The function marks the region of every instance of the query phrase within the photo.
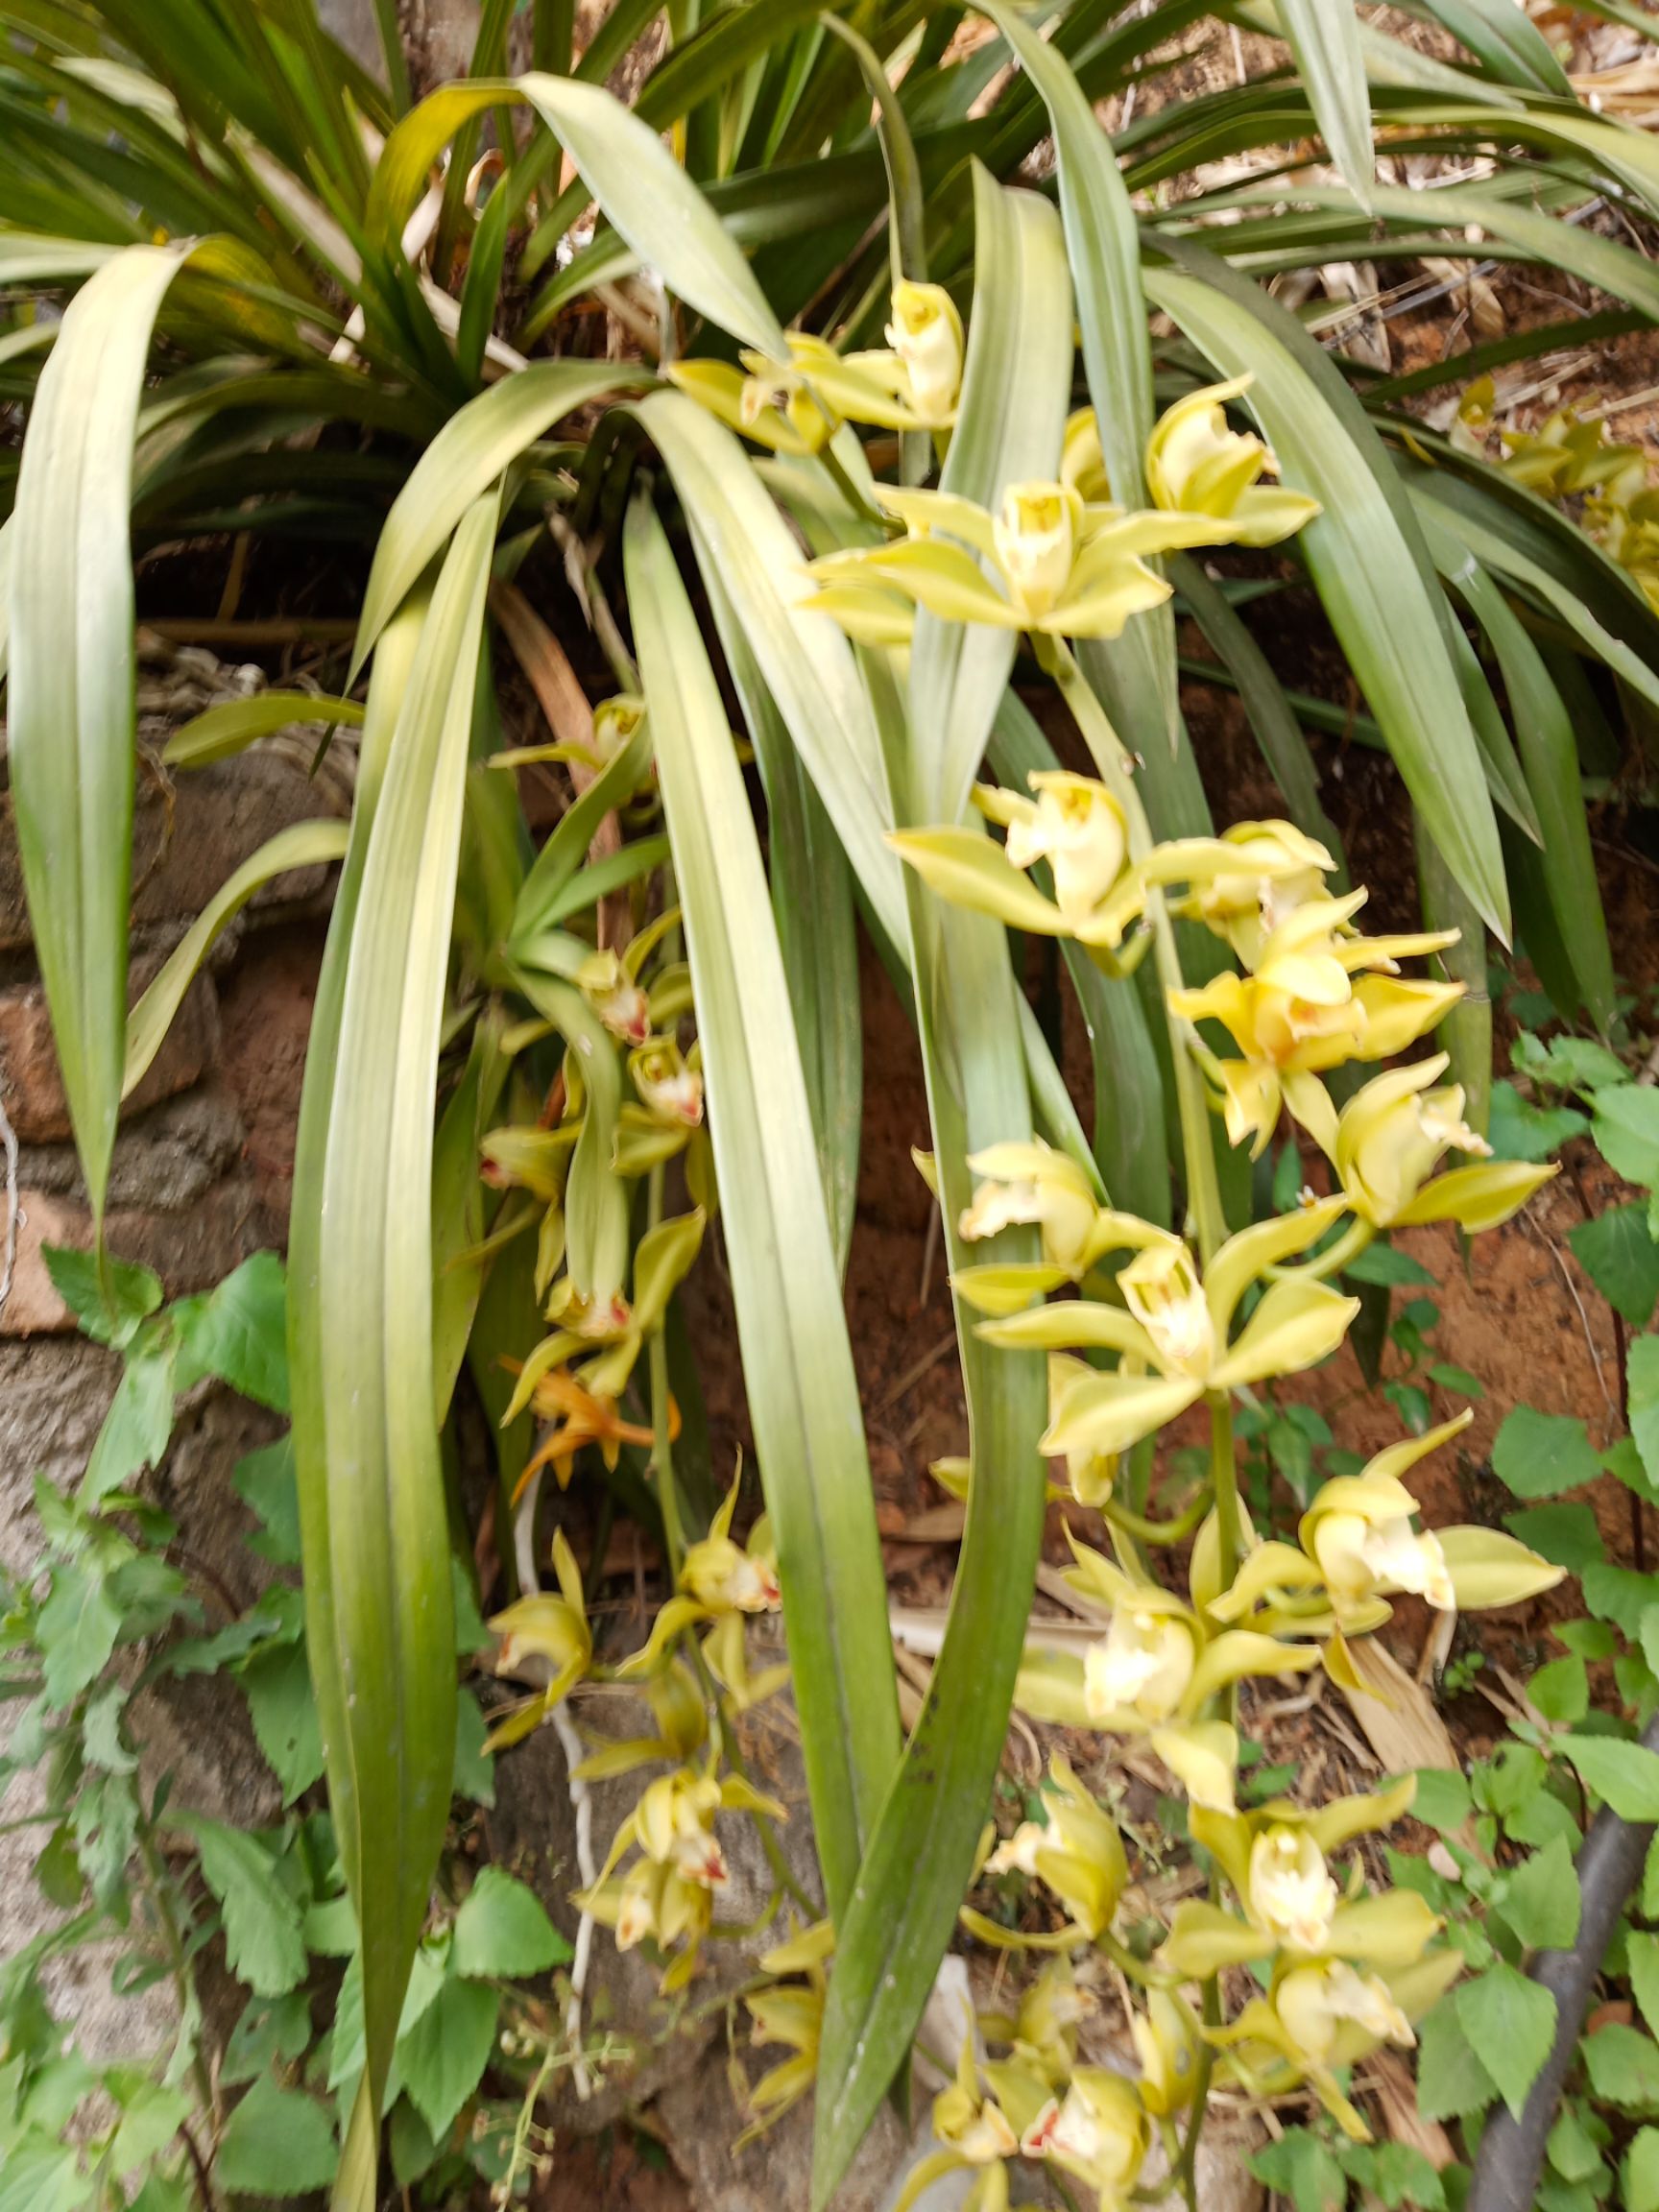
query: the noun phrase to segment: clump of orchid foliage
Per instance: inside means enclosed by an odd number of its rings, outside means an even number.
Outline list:
[[[1277,486],[1273,454],[1227,418],[1242,383],[1194,390],[1158,420],[1145,452],[1146,509],[1115,504],[1092,411],[1071,418],[1057,480],[1011,485],[996,514],[953,494],[871,481],[863,540],[809,563],[814,606],[868,651],[906,656],[918,615],[1022,634],[1071,707],[1100,775],[1035,770],[1024,788],[976,784],[974,821],[897,831],[888,841],[936,896],[1030,934],[1070,941],[1115,978],[1155,959],[1184,1136],[1184,1232],[1106,1204],[1079,1161],[1032,1136],[975,1151],[957,1236],[969,1247],[1018,1224],[1041,1231],[1041,1259],[958,1266],[952,1286],[988,1344],[1046,1355],[1051,1403],[1042,1447],[1074,1503],[1100,1517],[1112,1554],[1073,1538],[1069,1581],[1099,1625],[1081,1650],[1031,1626],[1014,1700],[1035,1721],[1144,1743],[1188,1801],[1190,1833],[1214,1866],[1209,1897],[1183,1901],[1150,1946],[1116,1926],[1132,1869],[1118,1824],[1055,1751],[1038,1818],[981,1844],[979,1871],[1028,1877],[1065,1915],[1049,1934],[1013,1933],[966,1906],[962,1924],[982,1942],[1048,1956],[1012,2012],[979,2021],[932,2113],[938,2149],[914,2170],[900,2210],[940,2175],[971,2169],[975,2212],[1006,2212],[1014,2160],[1043,2162],[1110,2212],[1166,2170],[1189,2198],[1213,2090],[1264,2100],[1306,2089],[1353,2138],[1369,2139],[1346,2073],[1382,2044],[1405,2048],[1462,1963],[1421,1895],[1376,1889],[1352,1844],[1409,1811],[1411,1780],[1370,1796],[1238,1807],[1238,1686],[1323,1671],[1340,1686],[1364,1688],[1350,1648],[1408,1592],[1443,1613],[1513,1604],[1552,1587],[1561,1572],[1511,1537],[1480,1527],[1424,1530],[1406,1474],[1471,1417],[1404,1440],[1313,1496],[1291,1541],[1259,1537],[1238,1494],[1234,1395],[1314,1368],[1339,1350],[1359,1306],[1336,1285],[1366,1245],[1396,1228],[1447,1219],[1473,1233],[1507,1219],[1554,1170],[1490,1158],[1441,1051],[1390,1067],[1446,1018],[1465,987],[1403,968],[1451,949],[1456,931],[1364,936],[1364,890],[1335,890],[1333,854],[1289,821],[1243,822],[1220,835],[1153,840],[1124,752],[1066,640],[1112,637],[1170,596],[1159,557],[1197,546],[1275,544],[1312,517],[1315,502]],[[553,1331],[524,1362],[508,1412],[531,1406],[548,1426],[526,1479],[550,1464],[563,1483],[582,1444],[651,1446],[674,1586],[642,1647],[613,1668],[597,1662],[575,1561],[557,1539],[558,1594],[527,1595],[496,1620],[502,1672],[545,1680],[496,1729],[505,1743],[550,1718],[584,1678],[633,1684],[655,1716],[655,1735],[606,1744],[575,1770],[579,1780],[661,1764],[578,1902],[624,1946],[654,1944],[670,1992],[691,1980],[730,1873],[718,1815],[754,1818],[785,1895],[801,1906],[772,1832],[783,1810],[747,1779],[736,1721],[788,1678],[782,1665],[750,1666],[748,1623],[782,1602],[766,1522],[741,1547],[732,1535],[735,1485],[702,1541],[685,1543],[675,1503],[661,1321],[714,1205],[696,1054],[677,1040],[689,1001],[683,967],[649,968],[677,926],[672,910],[618,956],[548,941],[523,949],[531,1001],[575,989],[625,1061],[635,1098],[608,1108],[609,1153],[595,1153],[593,1070],[569,1054],[557,1117],[486,1143],[497,1170],[545,1202],[536,1286]],[[963,375],[963,328],[945,292],[914,283],[895,290],[888,351],[840,356],[819,339],[791,337],[787,357],[678,364],[673,379],[726,424],[780,457],[827,456],[846,421],[948,440]],[[791,2051],[754,2089],[755,2133],[811,2087],[836,1932],[811,1914],[760,1962],[768,1984],[748,1997],[757,2041]],[[1291,1211],[1227,1233],[1213,1134],[1260,1157],[1287,1113],[1323,1164]],[[593,1178],[648,1179],[649,1226],[602,1285],[563,1265],[567,1222],[595,1209]],[[1153,1441],[1194,1407],[1210,1423],[1210,1477],[1172,1515],[1147,1510]],[[1103,2068],[1079,2055],[1092,1950],[1125,1979],[1133,2067]],[[1173,919],[1210,930],[1235,963],[1196,989],[1182,977]],[[636,1362],[650,1347],[652,1424],[634,1426],[620,1409]],[[694,1211],[663,1214],[663,1166],[681,1154]],[[1152,1566],[1191,1537],[1182,1589]]]

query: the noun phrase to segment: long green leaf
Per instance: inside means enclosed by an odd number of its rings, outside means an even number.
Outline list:
[[[24,445],[11,532],[10,766],[24,878],[69,1110],[95,1215],[101,1219],[121,1096],[126,1021],[127,938],[134,771],[134,603],[129,518],[134,433],[153,325],[167,288],[184,262],[183,250],[135,246],[94,274],[67,308],[59,339],[40,374]]]
[[[267,883],[287,873],[329,864],[344,857],[349,840],[348,825],[330,819],[297,824],[272,837],[234,871],[175,948],[128,1016],[123,1094],[131,1093],[150,1067],[194,977],[217,938],[234,916]]]
[[[1448,533],[1431,534],[1431,546],[1439,560],[1446,543],[1447,574],[1482,628],[1501,667],[1527,780],[1542,828],[1538,859],[1557,930],[1583,1000],[1598,1027],[1605,1034],[1615,1015],[1617,984],[1585,807],[1576,740],[1571,717],[1537,647],[1494,579]]]
[[[354,1895],[362,1881],[362,1831],[348,1711],[348,1690],[339,1638],[330,1538],[329,1455],[324,1382],[325,1344],[320,1293],[324,1179],[334,1096],[347,974],[368,852],[393,734],[404,704],[430,601],[423,589],[409,596],[386,627],[370,687],[348,852],[337,889],[313,1012],[298,1131],[290,1221],[288,1330],[294,1443],[303,1554],[307,1651],[328,1772],[330,1809],[342,1857]],[[380,2115],[365,2094],[357,2104],[345,2144],[333,2199],[339,2212],[359,2212],[374,2203]]]
[[[1359,25],[1354,0],[1273,0],[1296,60],[1322,134],[1334,163],[1362,205],[1368,205],[1375,167],[1370,100]]]
[[[958,1308],[956,1331],[969,1401],[972,1462],[968,1516],[943,1647],[915,1729],[843,1915],[822,2032],[811,2201],[821,2208],[832,2196],[905,2055],[954,1926],[1000,1755],[1037,1565],[1044,1513],[1038,1447],[1047,1406],[1042,1360],[992,1352],[974,1333],[974,1316]],[[950,489],[995,509],[1008,481],[1055,472],[1071,357],[1070,287],[1051,209],[976,177],[977,270],[969,366],[947,477]],[[1017,990],[1004,929],[985,917],[937,902],[907,871],[911,957],[945,1238],[953,1271],[983,1251],[964,1244],[957,1223],[971,1194],[967,1156],[989,1143],[1030,1137],[1032,1118]],[[868,661],[898,822],[957,820],[1006,677],[989,703],[967,696],[963,672],[978,658],[930,647],[923,617],[911,656],[908,723],[898,684],[872,655]],[[1031,1231],[1014,1230],[990,1248],[1014,1262],[1037,1257]]]
[[[878,738],[848,641],[828,618],[808,612],[814,590],[795,540],[735,437],[682,393],[653,393],[635,410],[668,468],[689,521],[701,569],[717,579],[770,694],[776,703],[883,932],[895,944],[905,934],[899,865],[882,841],[890,821]]]
[[[899,1754],[900,1734],[885,1592],[855,1379],[818,1172],[811,1120],[763,871],[720,696],[664,535],[642,500],[630,511],[625,541],[627,582],[685,924],[751,1419],[779,1555],[807,1776],[830,1910],[838,1924]]]
[[[1385,734],[1407,789],[1453,871],[1497,934],[1507,939],[1509,920],[1501,851],[1479,748],[1442,631],[1426,555],[1407,538],[1411,516],[1402,494],[1403,519],[1377,471],[1390,469],[1385,454],[1375,463],[1366,446],[1376,436],[1335,371],[1310,340],[1307,350],[1322,365],[1320,373],[1269,320],[1266,299],[1255,309],[1232,292],[1169,269],[1147,271],[1146,288],[1225,374],[1253,376],[1248,401],[1279,456],[1285,482],[1320,499],[1322,511],[1296,541],[1352,666]],[[1339,404],[1323,370],[1342,393]]]
[[[236,756],[256,740],[289,727],[319,723],[332,727],[362,727],[365,709],[358,702],[346,698],[301,692],[265,691],[245,699],[226,701],[204,710],[176,731],[164,746],[163,758],[168,767],[201,767]]]
[[[469,508],[441,573],[421,631],[377,794],[346,964],[315,1234],[319,1341],[316,1389],[296,1394],[302,1476],[321,1468],[326,1492],[307,1532],[307,1578],[321,1517],[325,1538],[334,1645],[313,1667],[337,1669],[345,1739],[326,1743],[331,1788],[353,1824],[341,1848],[362,1934],[367,2063],[353,2131],[373,2136],[447,1813],[455,1723],[455,1670],[446,1510],[434,1418],[431,1192],[433,1105],[469,751],[498,497]],[[299,1418],[321,1423],[301,1448]]]
[[[851,873],[829,818],[760,676],[740,627],[727,609],[719,625],[766,798],[768,863],[772,906],[806,1088],[837,1272],[844,1279],[855,1214],[862,1110],[863,1051],[857,949]],[[720,588],[712,574],[707,580],[712,596]]]
[[[1143,457],[1154,415],[1151,355],[1142,293],[1139,225],[1111,143],[1064,55],[1002,0],[988,0],[980,10],[998,26],[1047,110],[1055,145],[1061,212],[1076,301],[1086,377],[1115,500],[1127,507],[1146,504]],[[1139,618],[1098,653],[1110,670],[1114,708],[1136,748],[1144,753],[1172,742],[1178,711],[1173,614],[1166,607]]]
[[[658,271],[670,290],[732,335],[776,358],[787,352],[781,328],[742,253],[658,134],[601,86],[532,73],[521,81],[522,90],[562,142],[613,228],[639,256]]]
[[[454,531],[463,514],[524,451],[567,414],[635,380],[614,364],[575,361],[538,362],[501,380],[455,414],[421,457],[387,517],[378,541],[359,621],[350,679],[354,679],[389,618]]]

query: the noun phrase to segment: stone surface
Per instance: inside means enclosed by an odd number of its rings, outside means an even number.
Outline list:
[[[60,1142],[70,1138],[71,1122],[56,1054],[44,989],[36,979],[0,991],[0,1086],[16,1137],[24,1144]],[[194,979],[155,1058],[122,1111],[134,1114],[195,1084],[212,1062],[218,1044],[217,1005],[211,977],[204,974]],[[161,966],[161,954],[156,951],[135,960],[130,973],[129,1005],[133,1002]]]
[[[134,812],[132,916],[139,933],[171,922],[195,918],[231,874],[272,836],[295,824],[323,817],[343,818],[349,812],[353,750],[349,736],[338,733],[322,769],[314,778],[315,733],[270,738],[230,760],[175,773],[163,782],[156,772],[140,776]],[[0,952],[20,952],[32,944],[10,793],[0,794]],[[251,903],[251,914],[315,901],[326,890],[332,871],[320,867],[296,871],[264,887]]]
[[[116,1257],[153,1267],[172,1296],[209,1287],[253,1252],[271,1244],[277,1228],[258,1201],[250,1179],[238,1172],[218,1182],[179,1214],[148,1209],[112,1210],[108,1218],[108,1242]],[[11,1293],[0,1314],[0,1389],[5,1389],[7,1365],[13,1356],[27,1363],[28,1347],[6,1342],[74,1331],[75,1321],[52,1286],[41,1246],[47,1244],[91,1249],[91,1215],[84,1206],[21,1185],[16,1265]],[[6,1408],[0,1407],[0,1453],[5,1449],[8,1426]]]

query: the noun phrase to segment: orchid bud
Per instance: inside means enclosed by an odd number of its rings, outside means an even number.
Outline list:
[[[1002,509],[993,525],[994,551],[1006,577],[1016,609],[1033,621],[1047,613],[1062,596],[1073,565],[1083,504],[1077,493],[1061,483],[1012,484],[1004,493]]]
[[[1073,930],[1085,927],[1122,875],[1128,856],[1127,825],[1121,806],[1100,781],[1062,771],[1036,772],[1029,779],[1037,797],[1034,804],[1009,819],[1004,852],[1015,867],[1024,870],[1045,859],[1052,869],[1056,902],[1065,921]]]
[[[1328,1869],[1323,1852],[1307,1827],[1273,1825],[1256,1837],[1250,1852],[1246,1906],[1254,1921],[1286,1948],[1316,1953],[1325,1949],[1338,1900],[1337,1885]]]
[[[1154,427],[1147,445],[1145,469],[1148,488],[1157,508],[1203,514],[1230,526],[1214,541],[1266,546],[1289,536],[1320,513],[1317,500],[1257,482],[1260,476],[1278,473],[1276,458],[1259,438],[1228,429],[1223,403],[1241,395],[1251,380],[1243,378],[1192,392],[1166,412]]]
[[[884,335],[904,368],[913,411],[929,426],[945,426],[953,415],[959,395],[964,360],[964,336],[961,319],[948,291],[935,284],[902,281],[894,286],[891,298],[892,317]]]
[[[1145,2158],[1149,2133],[1145,2110],[1133,2086],[1123,2078],[1103,2068],[1082,2067],[1075,2071],[1064,2099],[1047,2103],[1024,2134],[1018,2148],[1028,2157],[1048,2159],[1096,2191],[1103,2205],[1117,2205],[1135,2185]]]
[[[1148,1246],[1118,1274],[1118,1282],[1128,1310],[1144,1328],[1165,1369],[1198,1378],[1208,1373],[1215,1351],[1215,1327],[1190,1250],[1179,1238]]]
[[[1410,2049],[1416,2040],[1411,2024],[1385,1983],[1375,1974],[1362,1974],[1347,1961],[1335,1960],[1295,1968],[1281,1981],[1272,1999],[1282,2024],[1298,2050],[1315,2064],[1328,2065],[1336,2055],[1344,2027],[1356,2030],[1368,2041]]]
[[[1129,1874],[1126,1855],[1116,1822],[1100,1808],[1063,1758],[1056,1754],[1050,1759],[1050,1787],[1043,1798],[1047,1824],[1024,1821],[986,1863],[986,1871],[994,1874],[1017,1871],[1041,1881],[1052,1890],[1078,1928],[1093,1938],[1108,1926]]]

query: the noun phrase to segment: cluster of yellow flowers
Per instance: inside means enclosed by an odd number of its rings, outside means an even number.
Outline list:
[[[1610,442],[1605,419],[1585,419],[1571,407],[1553,411],[1537,431],[1503,429],[1503,469],[1540,495],[1562,501],[1581,498],[1584,526],[1626,572],[1659,612],[1659,491],[1652,483],[1646,448]],[[1452,442],[1463,449],[1483,455],[1494,422],[1496,391],[1494,379],[1488,374],[1473,382],[1463,394],[1452,430]]]
[[[723,1812],[781,1821],[787,1812],[728,1765],[729,1720],[782,1688],[789,1670],[781,1663],[751,1671],[744,1623],[781,1605],[776,1559],[766,1520],[757,1521],[745,1547],[730,1535],[738,1488],[734,1481],[705,1536],[685,1551],[674,1596],[661,1608],[645,1646],[614,1668],[596,1665],[580,1572],[562,1531],[554,1537],[553,1557],[559,1591],[522,1598],[493,1619],[498,1674],[544,1682],[498,1722],[490,1740],[493,1750],[519,1741],[546,1720],[583,1679],[631,1683],[645,1700],[657,1724],[654,1736],[611,1742],[572,1771],[578,1781],[618,1775],[655,1762],[672,1762],[671,1770],[653,1781],[615,1836],[598,1879],[575,1900],[595,1921],[613,1928],[620,1949],[652,1939],[669,1959],[662,1986],[677,1989],[690,1979],[729,1869],[714,1820]],[[704,1625],[698,1677],[675,1649],[684,1634]],[[722,1724],[710,1739],[711,1695]]]

